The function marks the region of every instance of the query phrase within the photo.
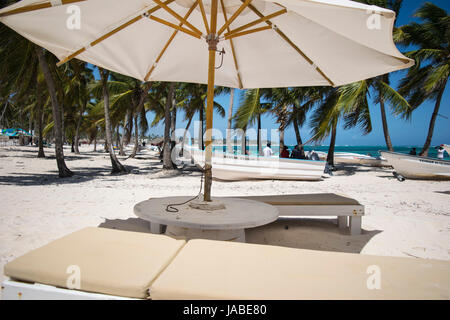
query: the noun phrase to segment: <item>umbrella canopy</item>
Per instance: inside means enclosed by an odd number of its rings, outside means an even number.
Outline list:
[[[224,49],[223,62],[217,57],[215,80],[216,85],[240,88],[251,88],[328,85],[336,86],[353,82],[409,67],[414,63],[402,55],[395,46],[392,39],[392,31],[395,15],[393,11],[344,0],[280,0],[276,2],[257,0],[218,0],[217,30],[219,35],[218,50]],[[145,81],[167,81],[208,83],[208,46],[205,39],[211,31],[209,26],[211,0],[165,0],[89,0],[85,1],[69,0],[56,1],[24,0],[0,11],[0,21],[32,41],[52,52],[62,61],[75,57],[98,66]],[[79,9],[80,24],[77,30],[76,19],[77,9],[67,9],[75,4]],[[35,9],[38,4],[49,7],[23,12],[28,9]],[[234,18],[237,9],[240,13]]]
[[[413,61],[403,56],[394,45],[392,35],[395,13],[389,10],[344,0],[232,0],[23,0],[0,11],[0,20],[25,37],[55,54],[63,63],[75,58],[145,81],[169,81],[203,83],[208,83],[205,142],[205,201],[211,201],[210,193],[212,178],[211,170],[214,85],[243,88],[306,86],[337,86],[413,66]]]

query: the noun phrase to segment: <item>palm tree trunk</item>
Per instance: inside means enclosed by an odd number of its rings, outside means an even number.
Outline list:
[[[102,83],[103,87],[104,105],[105,127],[106,138],[105,147],[107,144],[107,149],[109,153],[112,165],[112,169],[111,173],[126,173],[127,171],[125,167],[120,163],[115,154],[113,147],[113,140],[112,129],[109,110],[109,91],[107,85],[109,75],[109,71],[99,68]]]
[[[75,136],[74,141],[75,139],[75,152],[76,154],[80,154],[79,147],[79,137],[81,124],[87,103],[87,101],[84,101],[82,107],[80,111],[79,118],[77,119],[77,123],[76,127]]]
[[[204,150],[204,146],[203,135],[204,134],[203,130],[204,126],[204,122],[203,107],[200,111],[199,109],[199,123],[200,121],[199,130],[199,135],[198,146],[200,150]]]
[[[168,96],[166,100],[165,111],[165,122],[164,139],[163,162],[163,169],[170,170],[174,169],[173,164],[171,158],[171,137],[170,133],[172,120],[171,117],[171,112],[173,101],[175,83],[170,83],[169,85]]]
[[[333,121],[332,125],[332,129],[331,136],[330,144],[327,156],[327,162],[330,166],[334,166],[334,154],[336,138],[337,126],[337,121]]]
[[[385,108],[385,104],[383,99],[380,99],[380,107],[382,122],[383,129],[386,145],[389,151],[394,151],[391,140],[388,127],[387,121]]]
[[[97,150],[97,139],[95,136],[94,141],[94,150],[92,151],[96,152]]]
[[[231,131],[233,114],[234,98],[234,88],[232,88],[230,92],[230,102],[228,112],[227,130],[226,141],[226,149],[228,153],[232,153],[234,152],[231,140]]]
[[[124,149],[124,141],[125,131],[124,133],[121,138],[119,130],[119,125],[117,125],[117,143],[119,147],[119,154],[120,156],[124,156],[126,155]],[[125,126],[124,129],[125,130]]]
[[[124,133],[122,139],[122,145],[127,146],[131,140],[132,131],[133,127],[133,110],[135,110],[135,103],[133,103],[133,108],[128,108],[126,114],[124,122]]]
[[[257,153],[258,155],[262,155],[262,151],[261,136],[261,116],[262,115],[258,114],[257,119]]]
[[[439,112],[442,97],[446,87],[447,79],[446,79],[444,83],[442,88],[438,94],[436,101],[435,107],[431,118],[428,132],[426,140],[422,150],[419,155],[422,156],[428,156],[428,152],[430,147],[433,135],[436,119]]]
[[[303,143],[301,137],[299,128],[298,123],[298,121],[296,117],[294,117],[293,121],[293,125],[296,137],[297,145],[302,145]]]
[[[44,105],[43,105],[41,92],[39,84],[36,78],[36,85],[37,111],[37,117],[36,117],[38,136],[38,149],[39,149],[37,157],[40,158],[45,158],[45,155],[43,145],[43,118],[44,114],[43,109]]]
[[[132,153],[129,157],[133,158],[136,156],[138,148],[139,138],[139,132],[138,115],[141,114],[142,110],[143,110],[146,99],[150,85],[148,84],[147,84],[142,91],[140,96],[139,99],[138,104],[134,110],[135,110],[133,117],[134,126],[135,132],[134,145]]]
[[[184,149],[185,141],[189,127],[190,127],[192,121],[192,117],[190,117],[186,126],[183,137],[181,149],[180,155],[183,155],[184,153]]]
[[[280,154],[281,152],[284,148],[285,143],[284,142],[285,131],[284,126],[279,129],[279,150]]]
[[[64,157],[62,132],[61,119],[60,108],[55,86],[54,80],[51,73],[42,48],[36,46],[36,51],[39,61],[40,66],[43,72],[45,80],[47,84],[51,100],[52,105],[54,125],[55,137],[55,153],[59,175],[61,178],[73,176],[73,172],[68,169],[65,163]]]
[[[245,126],[242,130],[241,139],[241,154],[244,155],[246,154],[246,128]]]

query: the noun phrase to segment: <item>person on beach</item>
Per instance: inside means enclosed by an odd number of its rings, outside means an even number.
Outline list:
[[[310,160],[319,161],[320,159],[319,154],[318,156],[317,152],[314,151],[316,150],[312,150],[310,154],[309,153],[310,159]]]
[[[288,146],[284,146],[282,152],[280,154],[280,158],[288,158],[290,157],[290,153],[287,147]]]
[[[267,143],[267,145],[265,149],[264,147],[263,154],[266,157],[271,157],[273,154],[273,152],[271,148],[271,143]]]
[[[410,152],[408,153],[411,155],[417,155],[416,148],[412,148]]]
[[[306,157],[303,149],[300,145],[296,145],[291,153],[291,155],[290,157],[294,159],[306,159]]]
[[[440,159],[444,159],[444,151],[445,151],[442,145],[440,145],[437,149],[437,158]]]

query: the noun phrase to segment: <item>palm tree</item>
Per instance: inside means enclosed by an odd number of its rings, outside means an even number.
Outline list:
[[[442,99],[447,83],[450,72],[450,49],[449,45],[450,23],[450,18],[445,10],[429,2],[427,2],[415,12],[414,16],[420,19],[422,23],[413,23],[401,27],[397,29],[394,35],[394,39],[399,43],[406,46],[413,45],[419,48],[408,52],[405,55],[415,60],[416,65],[408,70],[407,76],[401,81],[399,91],[403,95],[408,98],[409,102],[414,110],[426,100],[430,100],[435,102],[434,109],[430,121],[427,136],[422,150],[419,156],[427,156],[432,140],[436,119],[438,115]]]
[[[248,126],[248,125],[252,125],[257,124],[257,146],[258,154],[261,155],[262,153],[261,136],[261,116],[269,110],[271,105],[269,102],[262,102],[264,95],[268,94],[269,89],[247,89],[240,99],[240,105],[234,117],[235,123],[235,129],[240,129],[245,132]],[[241,138],[245,141],[245,135]],[[245,153],[245,145],[242,151]]]
[[[231,139],[231,133],[233,116],[234,96],[235,89],[231,87],[230,94],[230,101],[228,111],[227,122],[226,141],[227,145],[226,148],[227,152],[232,153],[233,153],[233,151]]]
[[[394,90],[388,85],[390,84],[389,73],[381,76],[374,78],[372,82],[373,89],[377,92],[377,97],[376,102],[379,103],[384,136],[387,148],[390,151],[394,151],[389,131],[386,114],[385,101],[386,103],[385,96],[387,94],[394,94],[385,91],[390,91]],[[388,8],[394,11],[397,17],[399,15],[403,0],[355,0],[364,4],[375,5],[381,7]],[[407,107],[404,103],[399,107],[403,107],[401,111],[393,107],[394,114],[398,115],[400,111],[402,115],[407,117],[409,105]]]
[[[57,96],[57,90],[53,76],[50,70],[49,65],[45,56],[42,48],[36,47],[35,49],[39,62],[39,64],[43,73],[47,86],[50,95],[53,112],[53,117],[55,137],[55,152],[59,174],[59,177],[68,177],[73,176],[73,172],[68,169],[66,165],[64,160],[63,143],[63,135],[61,109],[60,103]]]
[[[314,128],[312,133],[315,141],[323,141],[326,137],[331,135],[330,144],[327,157],[327,162],[330,166],[334,166],[334,154],[338,124],[341,119],[344,121],[344,129],[348,129],[356,127],[360,127],[364,134],[369,134],[372,130],[368,99],[368,88],[366,80],[357,82],[342,86],[338,88],[324,88],[320,89],[320,93],[323,97],[312,117],[311,126]]]
[[[110,116],[110,97],[108,85],[109,71],[99,68],[99,73],[100,73],[103,92],[104,116],[105,124],[106,140],[108,145],[108,149],[111,161],[112,167],[112,173],[127,173],[128,171],[119,161],[116,156],[113,145],[113,141],[112,128]]]

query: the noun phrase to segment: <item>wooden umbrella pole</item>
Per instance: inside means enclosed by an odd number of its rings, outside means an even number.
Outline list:
[[[215,61],[218,39],[216,32],[217,28],[217,18],[218,0],[211,0],[211,10],[210,33],[207,38],[209,54],[208,77],[207,102],[206,119],[206,139],[205,162],[205,180],[204,201],[211,201],[212,170],[212,137],[213,115],[214,86],[215,80]]]

